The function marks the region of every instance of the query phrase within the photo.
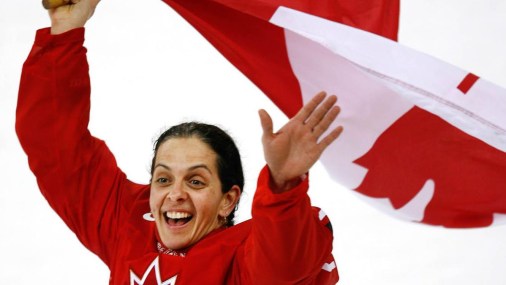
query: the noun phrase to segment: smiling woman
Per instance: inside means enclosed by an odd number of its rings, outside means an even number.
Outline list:
[[[212,164],[216,166],[214,174],[219,176],[221,183],[221,192],[226,193],[233,189],[235,191],[239,190],[239,194],[237,194],[237,199],[234,201],[236,204],[244,186],[244,177],[241,159],[239,151],[232,138],[225,132],[216,126],[197,122],[189,122],[172,127],[160,135],[155,144],[154,153],[151,168],[152,181],[155,174],[155,168],[159,165],[156,160],[160,148],[167,140],[176,138],[187,139],[193,138],[199,140],[201,144],[205,144],[216,157]],[[222,217],[228,227],[234,225],[235,208],[228,213],[230,214]],[[210,168],[207,164],[202,166],[210,172]],[[194,184],[198,184],[201,181],[193,181]]]
[[[52,27],[37,31],[34,45],[23,67],[17,107],[16,130],[42,193],[54,210],[87,248],[99,257],[110,269],[110,284],[257,284],[335,284],[339,278],[332,254],[332,234],[329,220],[318,208],[312,207],[307,193],[309,185],[308,172],[324,151],[341,133],[342,127],[328,130],[340,111],[336,105],[337,97],[319,93],[275,134],[270,116],[263,110],[258,111],[263,132],[262,141],[266,163],[259,176],[250,220],[234,225],[234,215],[244,183],[240,154],[232,138],[217,126],[191,122],[174,126],[162,134],[155,144],[150,184],[134,184],[119,168],[113,155],[105,143],[91,135],[88,129],[91,91],[84,39],[84,25],[94,12],[99,0],[82,0],[75,4],[51,10]]]
[[[173,127],[162,134],[155,144],[155,154],[153,158],[150,203],[151,210],[155,219],[161,240],[165,245],[174,250],[184,249],[194,244],[214,230],[224,226],[233,226],[234,213],[244,184],[244,180],[240,156],[238,150],[230,136],[216,126],[199,123],[184,123]]]

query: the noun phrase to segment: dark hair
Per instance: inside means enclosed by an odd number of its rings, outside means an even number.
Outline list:
[[[171,127],[161,134],[154,144],[154,153],[151,168],[151,175],[153,175],[155,160],[159,147],[166,141],[173,138],[187,138],[194,137],[198,138],[209,146],[217,155],[217,159],[216,163],[218,171],[218,175],[222,185],[222,192],[227,193],[233,185],[239,185],[241,193],[244,186],[244,178],[240,154],[236,145],[232,138],[224,131],[220,128],[213,125],[197,122],[186,122]],[[233,211],[226,217],[226,226],[233,226],[235,214],[238,204],[237,204]]]

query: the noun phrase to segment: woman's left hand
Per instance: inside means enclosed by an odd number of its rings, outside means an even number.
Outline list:
[[[340,111],[339,107],[335,105],[337,98],[335,95],[327,96],[325,92],[320,92],[313,97],[294,117],[277,132],[273,134],[273,124],[270,115],[264,110],[259,111],[260,120],[263,130],[262,140],[264,151],[264,155],[272,177],[271,186],[275,192],[280,193],[291,189],[301,181],[309,170],[316,162],[320,157],[323,152],[333,141],[339,137],[343,129],[342,126],[338,126],[324,137],[319,139],[326,132],[337,117]]]

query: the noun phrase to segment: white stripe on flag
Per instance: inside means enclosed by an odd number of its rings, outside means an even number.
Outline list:
[[[405,97],[413,104],[439,116],[456,127],[473,136],[502,151],[506,151],[506,89],[502,88],[482,79],[478,80],[465,96],[456,88],[469,72],[466,71],[427,55],[408,48],[388,39],[360,30],[284,7],[280,7],[269,21],[299,35],[309,41],[314,41],[329,53],[341,56],[387,86]],[[294,44],[287,37],[287,45],[290,50]],[[298,76],[302,86],[306,79]],[[310,94],[314,94],[314,88],[322,88],[313,85]],[[299,59],[290,57],[291,61]],[[291,39],[297,38],[291,35]]]
[[[400,117],[413,107],[413,104],[376,80],[372,79],[343,57],[335,54],[317,43],[287,30],[285,36],[292,69],[299,81],[305,103],[319,91],[325,90],[330,94],[336,94],[339,99],[338,103],[341,107],[341,112],[335,124],[343,125],[345,129],[341,136],[325,151],[340,159],[333,159],[324,155],[321,160],[337,180],[346,187],[354,189],[360,185],[366,174],[366,170],[353,162],[371,149],[378,137]]]

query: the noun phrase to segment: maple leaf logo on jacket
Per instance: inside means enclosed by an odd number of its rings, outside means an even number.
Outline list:
[[[156,257],[153,261],[148,267],[140,279],[131,269],[130,272],[130,285],[149,285],[153,284],[160,285],[175,285],[176,283],[177,276],[174,276],[168,279],[169,280],[162,281],[160,273],[159,262],[159,257]]]

